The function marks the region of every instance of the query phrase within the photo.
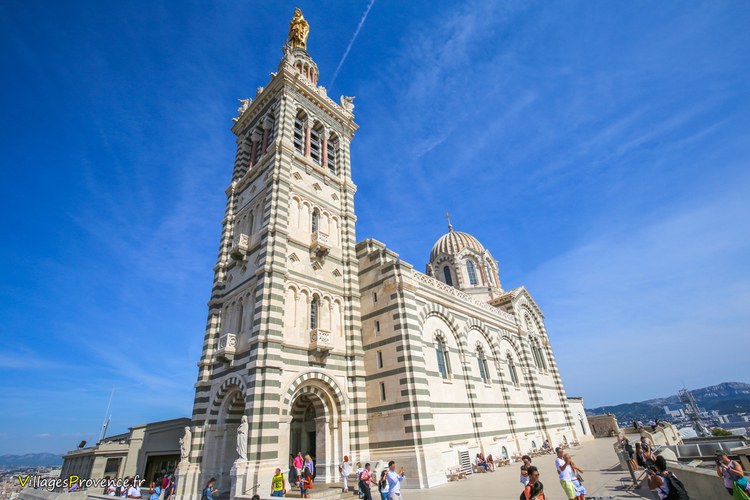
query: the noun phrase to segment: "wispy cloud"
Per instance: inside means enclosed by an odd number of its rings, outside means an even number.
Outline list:
[[[366,20],[369,13],[375,2],[375,0],[370,0],[370,1],[362,17],[359,22],[351,39],[345,50],[343,55],[336,68],[330,81],[329,88],[333,88],[336,79],[358,36]]]

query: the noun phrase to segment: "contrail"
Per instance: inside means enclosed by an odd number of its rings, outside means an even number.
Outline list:
[[[362,27],[369,13],[375,2],[375,0],[370,0],[370,1],[349,43],[334,73],[331,81],[328,88],[332,88],[341,68],[347,57]]]

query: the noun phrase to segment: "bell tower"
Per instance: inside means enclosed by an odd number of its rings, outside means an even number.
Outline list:
[[[276,467],[285,468],[291,453],[311,454],[315,462],[318,483],[335,481],[338,463],[345,454],[356,460],[369,460],[357,259],[355,253],[354,185],[352,181],[349,146],[355,131],[353,98],[342,96],[338,104],[329,98],[325,88],[318,85],[319,69],[307,51],[309,25],[298,8],[292,18],[280,65],[265,87],[258,87],[254,98],[242,99],[232,130],[237,137],[237,150],[225,210],[195,394],[191,428],[184,437],[183,457],[178,467],[178,496],[197,500],[208,479],[214,477],[221,492],[230,491],[230,498],[254,494],[268,485]]]

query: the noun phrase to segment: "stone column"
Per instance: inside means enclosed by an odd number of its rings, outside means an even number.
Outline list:
[[[327,151],[328,145],[328,140],[326,131],[324,128],[323,132],[322,149],[322,162],[321,162],[324,169],[326,169],[328,165]]]
[[[308,121],[305,125],[305,156],[310,159],[311,151],[311,128]]]

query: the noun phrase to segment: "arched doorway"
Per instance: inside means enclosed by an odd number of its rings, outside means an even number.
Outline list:
[[[204,452],[204,468],[203,473],[208,477],[214,477],[221,492],[214,498],[228,498],[231,482],[231,468],[237,457],[237,431],[242,417],[245,413],[245,402],[242,390],[235,386],[229,386],[223,395],[219,396],[214,403],[218,410],[215,423],[209,423],[206,430],[206,438]]]
[[[292,419],[290,425],[290,444],[289,455],[296,455],[299,451],[304,455],[310,455],[316,462],[318,453],[317,448],[317,436],[318,432],[316,420],[318,416],[318,411],[316,411],[316,404],[309,395],[302,394],[294,401],[291,413]]]
[[[315,462],[316,483],[324,483],[338,480],[337,465],[344,454],[351,454],[355,451],[349,448],[349,423],[341,416],[346,414],[346,400],[335,380],[326,374],[318,372],[307,372],[299,375],[289,386],[282,410],[282,422],[279,453],[288,456],[300,452],[311,455]]]

